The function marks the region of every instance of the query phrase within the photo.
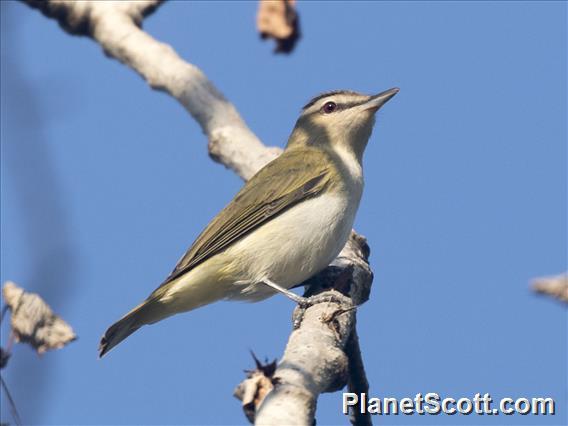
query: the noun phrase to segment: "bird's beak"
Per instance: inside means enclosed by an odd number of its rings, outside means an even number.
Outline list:
[[[382,106],[399,92],[399,88],[395,87],[370,97],[371,98],[362,105],[364,110],[371,110],[375,112],[382,107]]]

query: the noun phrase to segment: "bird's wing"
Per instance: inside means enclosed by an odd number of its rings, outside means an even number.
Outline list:
[[[208,225],[181,259],[161,287],[181,276],[209,258],[222,251],[254,230],[301,201],[318,195],[330,182],[330,170],[329,161],[323,161],[327,154],[311,149],[308,154],[304,149],[286,151],[276,160],[270,163],[253,176],[217,217]]]

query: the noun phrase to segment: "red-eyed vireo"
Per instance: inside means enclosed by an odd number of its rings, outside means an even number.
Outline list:
[[[215,217],[198,237],[165,281],[143,302],[110,327],[102,338],[99,349],[102,356],[127,337],[144,325],[154,323],[175,314],[192,310],[219,300],[235,300],[258,301],[273,295],[278,290],[286,290],[306,280],[323,269],[339,254],[350,234],[363,189],[362,157],[375,122],[375,112],[398,92],[397,87],[372,96],[346,91],[329,92],[312,99],[303,109],[290,137],[285,151],[251,178],[228,205]]]

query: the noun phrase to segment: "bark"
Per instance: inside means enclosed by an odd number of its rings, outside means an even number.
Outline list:
[[[246,125],[235,108],[207,78],[199,68],[183,60],[172,47],[156,40],[141,29],[143,18],[153,12],[162,2],[154,0],[130,2],[95,1],[91,2],[44,1],[26,0],[27,4],[59,22],[62,28],[71,34],[87,36],[99,43],[107,55],[118,60],[135,71],[154,89],[166,92],[180,102],[201,127],[208,140],[209,155],[216,161],[226,166],[246,180],[281,152],[279,148],[265,147]],[[360,352],[346,349],[359,340],[352,338],[355,321],[355,307],[368,299],[373,276],[368,263],[369,250],[364,238],[353,232],[346,246],[332,265],[308,282],[310,294],[325,296],[337,295],[333,301],[315,304],[303,312],[303,319],[292,332],[285,352],[272,380],[274,387],[265,398],[258,398],[257,424],[313,424],[317,398],[320,393],[338,390],[346,384],[350,366],[361,365]],[[358,367],[353,383],[366,383],[363,369]],[[355,363],[347,359],[346,350],[359,356]]]

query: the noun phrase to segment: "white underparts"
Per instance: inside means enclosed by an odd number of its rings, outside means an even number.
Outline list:
[[[263,283],[267,279],[286,289],[304,281],[323,269],[336,257],[344,246],[350,234],[360,199],[363,185],[361,166],[352,152],[342,150],[337,152],[344,162],[351,176],[347,177],[349,190],[332,190],[310,199],[305,200],[285,211],[190,272],[173,285],[167,294],[168,299],[174,300],[181,310],[186,310],[221,299],[256,301],[274,295],[275,291]]]

